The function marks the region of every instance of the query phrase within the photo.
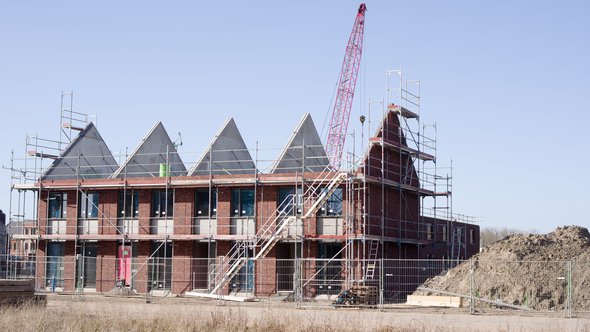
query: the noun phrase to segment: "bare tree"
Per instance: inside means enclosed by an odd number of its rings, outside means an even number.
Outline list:
[[[481,229],[480,234],[480,247],[482,248],[500,240],[501,240],[510,235],[519,234],[534,234],[538,233],[535,229],[527,231],[513,228],[501,227],[486,227]]]

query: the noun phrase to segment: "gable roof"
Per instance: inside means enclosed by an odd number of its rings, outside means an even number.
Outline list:
[[[48,180],[71,179],[79,177],[80,179],[107,178],[117,169],[117,164],[111,152],[93,123],[89,123],[76,137],[44,173],[41,177],[41,180]]]
[[[214,137],[201,156],[196,164],[189,170],[188,175],[207,175],[210,173],[215,175],[226,174],[246,174],[253,173],[256,167],[253,161],[249,151],[237,127],[233,118],[228,118]]]
[[[285,147],[282,151],[277,161],[273,166],[271,173],[283,173],[301,171],[303,166],[305,166],[305,171],[320,172],[324,170],[329,164],[329,160],[310,114],[306,113],[302,118]]]
[[[168,163],[169,167],[168,173],[172,176],[179,176],[186,175],[186,168],[179,155],[174,144],[170,138],[161,122],[157,122],[127,159],[112,176],[113,178],[128,177],[160,177],[160,165]]]

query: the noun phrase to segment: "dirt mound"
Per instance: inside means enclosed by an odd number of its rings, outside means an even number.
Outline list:
[[[519,235],[509,236],[487,247],[467,261],[441,275],[427,280],[421,287],[466,295],[470,294],[471,266],[473,266],[473,288],[474,296],[491,300],[498,300],[506,303],[525,306],[537,309],[563,309],[567,304],[568,283],[571,287],[573,308],[590,309],[590,296],[587,291],[590,286],[590,234],[587,228],[576,226],[563,226],[547,234]],[[418,290],[414,295],[431,295],[436,293]]]

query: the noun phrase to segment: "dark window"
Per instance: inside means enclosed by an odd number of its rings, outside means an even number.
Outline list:
[[[98,192],[80,192],[80,197],[79,218],[98,218],[98,214],[99,194]]]
[[[48,242],[47,245],[46,270],[45,278],[47,286],[52,287],[64,287],[64,266],[65,246],[65,242]]]
[[[286,215],[301,215],[302,211],[302,188],[288,187],[290,188],[279,188],[277,198],[277,206],[281,214]],[[294,193],[297,192],[297,194]]]
[[[172,243],[168,242],[164,243],[158,242],[152,242],[152,257],[148,262],[148,277],[149,281],[148,286],[149,290],[154,289],[170,289],[172,278]]]
[[[130,218],[137,218],[139,211],[139,192],[135,191],[131,191],[121,191],[119,195],[118,208],[118,217],[121,218],[125,217]]]
[[[231,216],[254,216],[254,189],[232,189],[231,194],[232,198],[231,203]]]
[[[48,198],[49,202],[49,213],[48,218],[65,218],[67,211],[67,193],[50,193]]]
[[[328,199],[320,208],[316,216],[322,216],[326,217],[331,216],[342,216],[342,207],[343,193],[342,188],[336,188],[334,192]],[[320,189],[322,193],[326,191],[326,188]]]
[[[475,244],[475,237],[474,233],[475,234],[473,229],[469,229],[470,244]]]
[[[172,190],[168,190],[167,196],[165,190],[158,191],[153,191],[152,196],[152,210],[151,217],[167,217],[165,216],[173,217],[173,200],[174,196]]]
[[[212,188],[211,193],[211,199],[209,199],[209,189],[197,189],[195,195],[195,213],[196,217],[204,217],[215,216],[217,211],[217,190]]]

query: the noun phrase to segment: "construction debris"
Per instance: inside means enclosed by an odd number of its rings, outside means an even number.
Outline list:
[[[467,261],[441,275],[429,279],[412,295],[430,295],[434,293],[423,288],[461,294],[472,294],[476,297],[542,310],[558,310],[573,306],[579,308],[590,308],[590,293],[581,290],[590,286],[590,234],[587,228],[576,226],[563,226],[548,234],[512,235],[487,247]],[[573,292],[575,297],[569,296]]]
[[[354,286],[347,290],[341,291],[336,299],[333,303],[334,306],[362,306],[366,305],[371,306],[375,306],[378,302],[379,297],[378,290],[376,286],[364,286],[360,285],[358,286]]]

